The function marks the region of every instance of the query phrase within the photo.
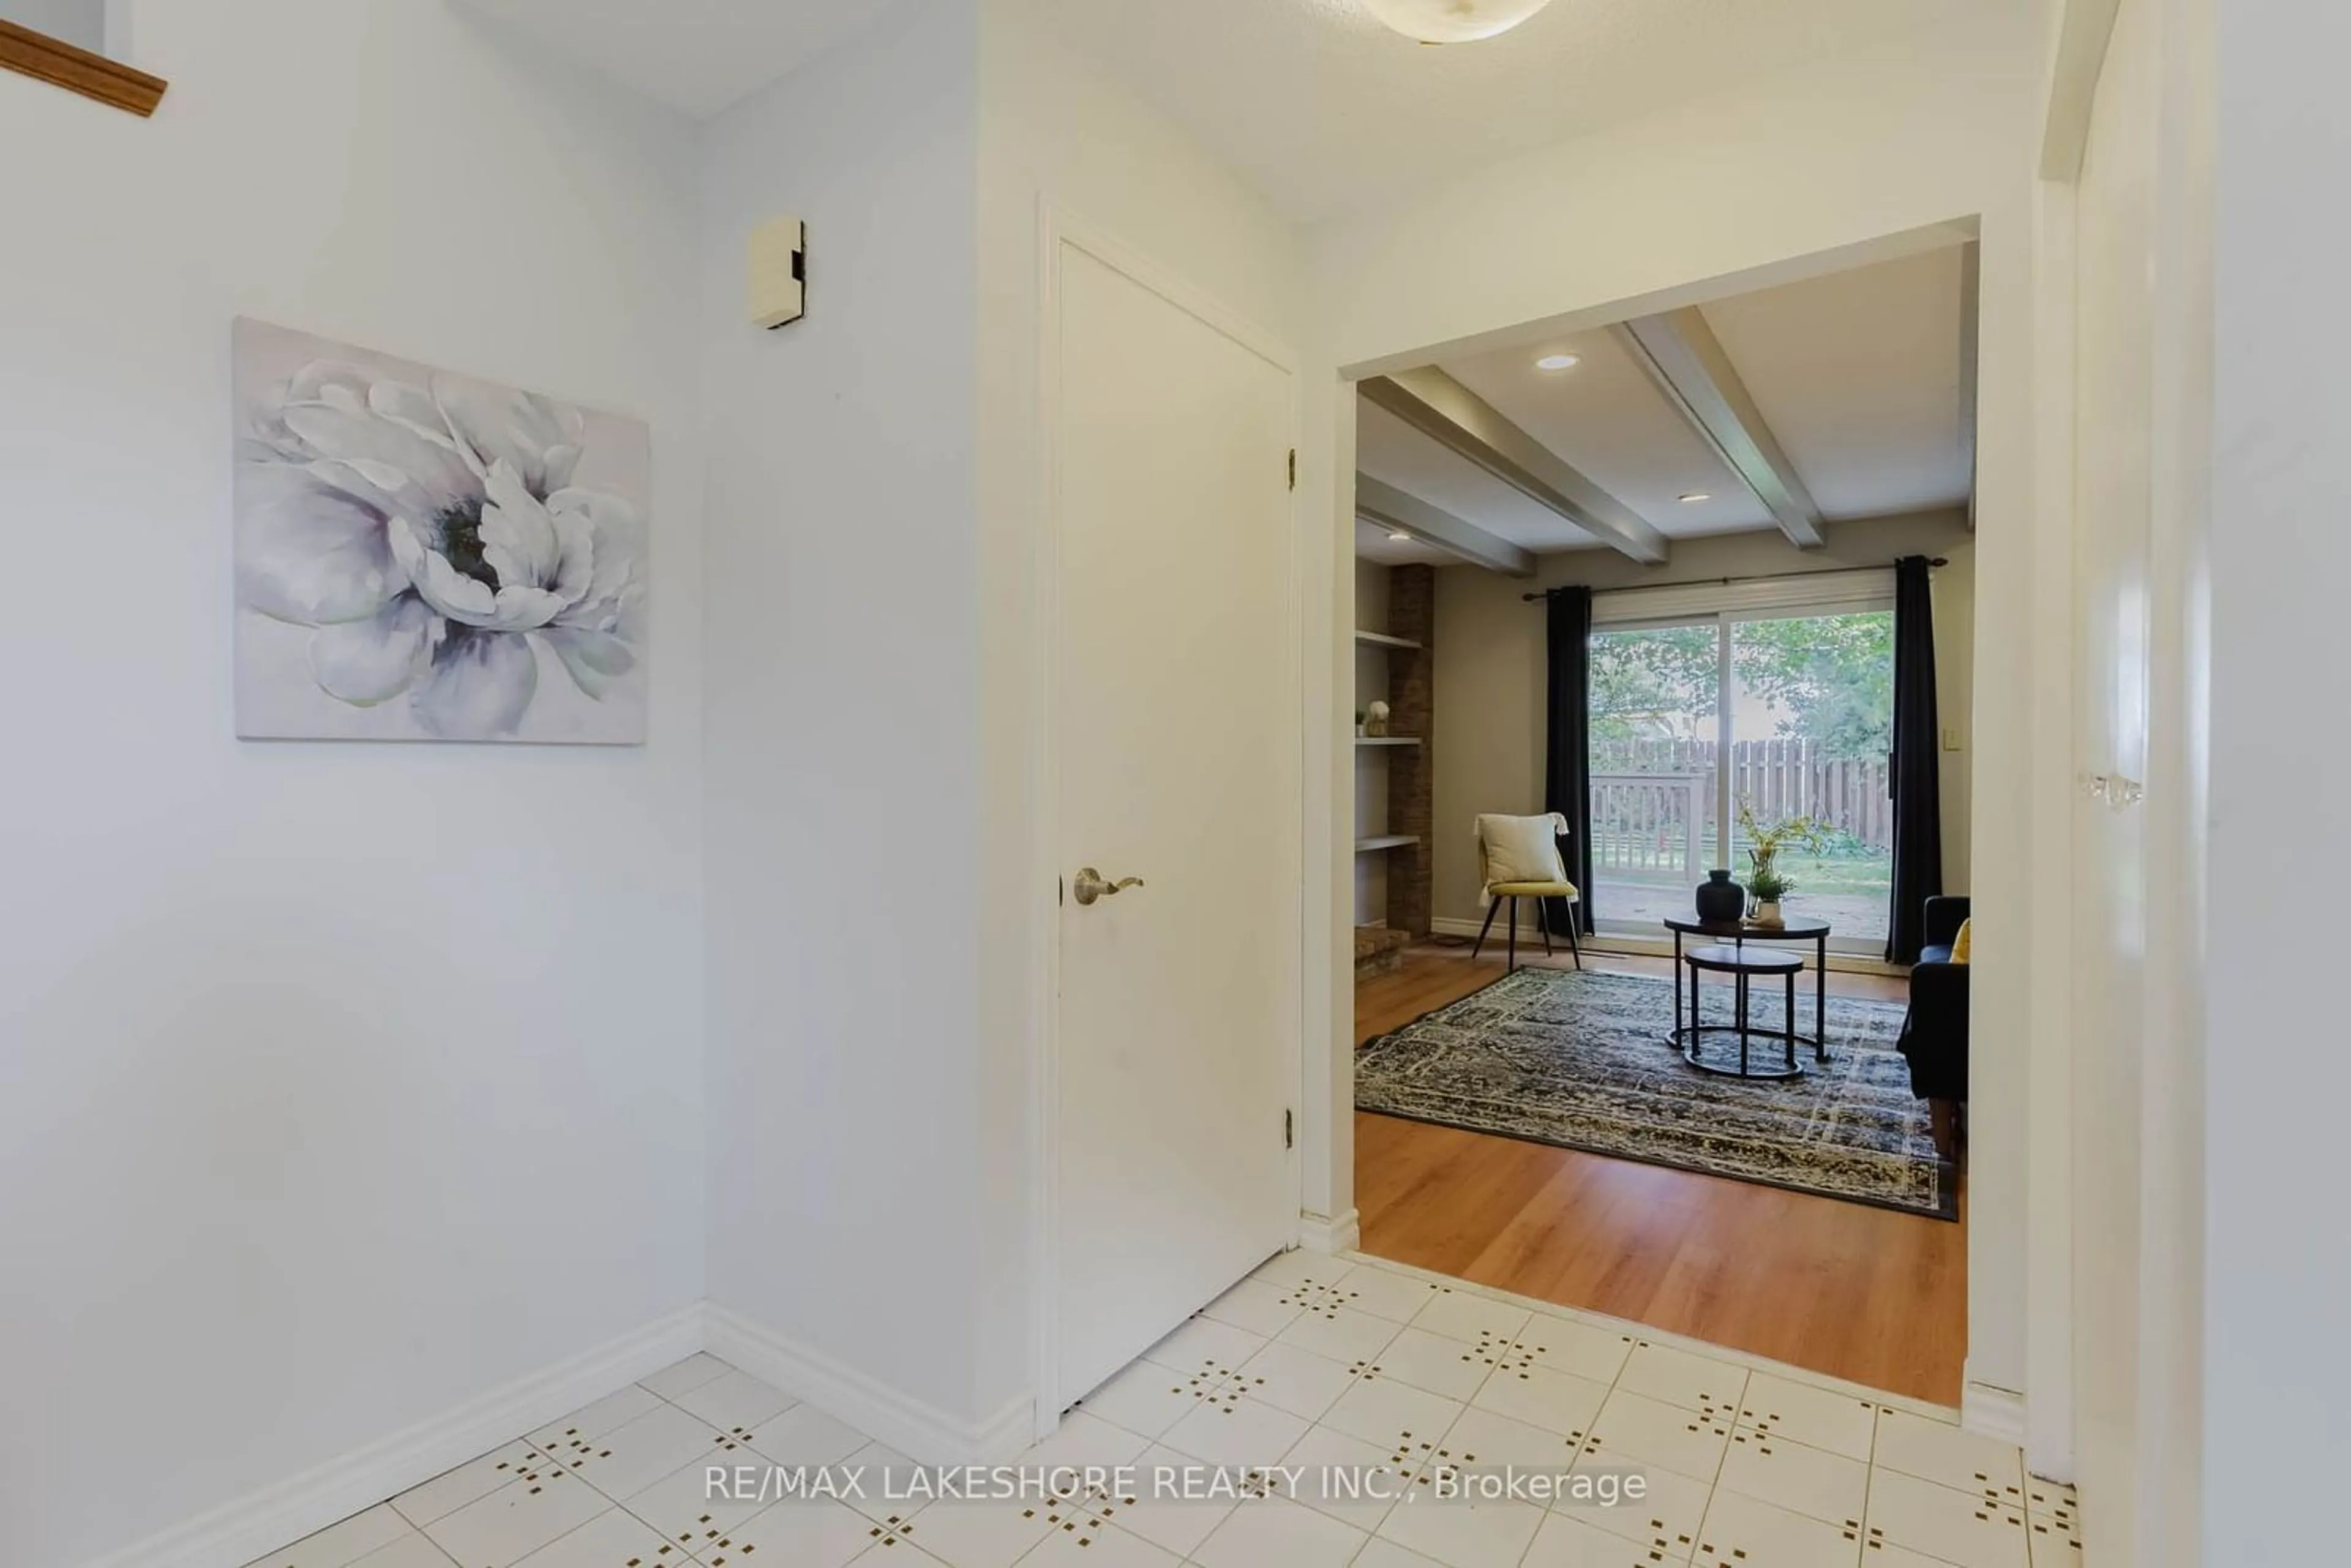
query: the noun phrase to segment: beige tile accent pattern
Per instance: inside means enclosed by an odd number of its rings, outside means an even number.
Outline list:
[[[1954,1412],[1364,1257],[1278,1256],[1081,1403],[1024,1463],[1216,1471],[1230,1487],[1214,1499],[1114,1494],[1092,1484],[1063,1498],[1009,1500],[712,1497],[709,1466],[853,1466],[902,1485],[914,1467],[847,1424],[705,1354],[694,1357],[253,1564],[255,1568],[2080,1568],[2080,1502],[2073,1489],[2029,1477],[2017,1448],[1960,1430]],[[1509,1473],[1554,1478],[1562,1491],[1541,1499],[1445,1497],[1445,1484]]]

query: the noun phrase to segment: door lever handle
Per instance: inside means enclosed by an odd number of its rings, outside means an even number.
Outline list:
[[[1139,888],[1144,885],[1143,879],[1130,877],[1113,882],[1105,879],[1096,868],[1089,866],[1081,869],[1072,883],[1072,893],[1080,905],[1091,905],[1102,897],[1113,895],[1129,888]]]

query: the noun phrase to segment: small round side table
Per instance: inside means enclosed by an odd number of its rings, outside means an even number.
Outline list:
[[[1684,1033],[1683,1056],[1690,1065],[1708,1073],[1747,1079],[1785,1079],[1802,1076],[1805,1070],[1796,1056],[1796,979],[1804,966],[1799,954],[1773,949],[1708,945],[1689,951],[1684,958],[1689,971],[1691,1020]],[[1783,1046],[1784,1066],[1758,1065],[1753,1061],[1750,1007],[1752,979],[1777,976],[1785,980],[1786,1000],[1782,1029],[1763,1040],[1776,1040]],[[1734,1022],[1729,1025],[1704,1023],[1700,1005],[1700,977],[1706,972],[1729,974],[1734,980]],[[1737,1067],[1707,1061],[1703,1051],[1709,1036],[1734,1035],[1738,1040]]]
[[[1687,1043],[1683,1006],[1685,936],[1742,948],[1751,943],[1810,943],[1814,948],[1814,1006],[1810,1034],[1799,1032],[1797,1041],[1813,1046],[1815,1062],[1825,1061],[1826,976],[1826,942],[1832,928],[1826,921],[1796,919],[1776,927],[1753,926],[1742,921],[1721,923],[1702,922],[1688,916],[1667,916],[1662,923],[1673,933],[1676,1017],[1668,1042],[1679,1050]]]

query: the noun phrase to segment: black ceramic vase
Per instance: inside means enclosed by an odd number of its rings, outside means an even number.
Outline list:
[[[1741,918],[1746,905],[1746,892],[1740,884],[1732,881],[1729,870],[1710,871],[1708,881],[1696,889],[1696,908],[1699,920],[1714,924],[1734,924]]]

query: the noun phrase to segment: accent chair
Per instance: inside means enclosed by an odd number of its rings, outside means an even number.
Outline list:
[[[1475,830],[1484,894],[1491,902],[1472,953],[1475,961],[1505,900],[1510,904],[1507,966],[1510,971],[1516,968],[1515,942],[1520,898],[1534,898],[1546,954],[1554,952],[1546,904],[1554,899],[1579,905],[1581,893],[1568,878],[1559,842],[1571,831],[1563,814],[1549,813],[1536,816],[1482,814],[1476,818]],[[1572,909],[1567,933],[1578,969],[1583,967],[1575,912]]]

